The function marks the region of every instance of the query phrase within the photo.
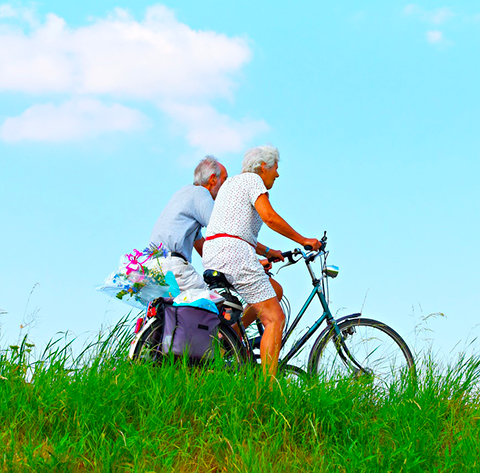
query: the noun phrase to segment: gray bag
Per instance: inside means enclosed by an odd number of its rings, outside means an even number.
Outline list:
[[[213,340],[220,322],[218,315],[212,312],[194,307],[186,306],[172,306],[172,299],[163,299],[164,317],[164,325],[162,345],[162,351],[166,354],[171,352],[175,355],[183,355],[186,351],[189,357],[199,359],[205,356],[212,357]]]

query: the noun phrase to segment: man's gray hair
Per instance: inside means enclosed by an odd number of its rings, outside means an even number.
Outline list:
[[[221,168],[219,162],[214,156],[208,155],[200,161],[194,171],[194,184],[202,186],[208,184],[209,178],[213,173],[217,178],[220,177],[221,172]]]
[[[268,169],[272,168],[280,159],[278,149],[270,145],[263,145],[265,146],[260,146],[247,150],[244,156],[242,167],[242,172],[250,172],[259,173],[262,163],[265,163],[267,168]]]

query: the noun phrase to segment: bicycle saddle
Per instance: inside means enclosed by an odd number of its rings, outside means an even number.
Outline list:
[[[233,286],[229,283],[224,274],[218,271],[209,269],[203,273],[203,278],[206,283],[211,289],[216,288],[233,288]]]

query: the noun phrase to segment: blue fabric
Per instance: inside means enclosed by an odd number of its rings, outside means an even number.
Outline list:
[[[216,314],[220,314],[216,305],[213,301],[203,298],[196,300],[192,302],[180,303],[173,303],[174,306],[186,306],[198,308],[206,310],[212,312]]]
[[[172,271],[168,271],[165,275],[165,280],[169,287],[169,297],[175,297],[179,295],[181,291],[180,290],[178,284]]]
[[[159,245],[161,242],[168,251],[176,252],[181,254],[191,263],[194,242],[202,237],[201,228],[207,226],[213,209],[214,201],[209,191],[201,186],[189,185],[182,188],[174,194],[160,215],[155,225],[150,238],[150,242]]]

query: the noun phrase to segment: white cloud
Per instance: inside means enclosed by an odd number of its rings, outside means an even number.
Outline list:
[[[408,15],[412,15],[416,14],[420,11],[420,7],[417,5],[413,4],[409,4],[405,6],[404,10],[404,14]]]
[[[35,14],[34,9],[30,8],[20,7],[22,8],[14,7],[9,4],[0,4],[0,19],[17,19],[23,21],[32,26],[39,24],[35,18]]]
[[[191,105],[175,103],[164,104],[164,108],[170,117],[187,130],[187,136],[189,143],[205,152],[219,153],[230,152],[238,152],[242,151],[245,143],[256,135],[268,131],[269,127],[265,121],[261,120],[246,120],[238,121],[234,120],[227,115],[218,113],[213,107],[206,105]]]
[[[438,26],[444,24],[456,15],[449,7],[443,7],[431,10],[426,10],[415,4],[409,4],[404,9],[404,15],[410,16],[430,25]],[[449,44],[450,45],[454,44],[454,43],[445,39],[443,31],[437,30],[430,30],[425,32],[425,37],[428,43],[433,45],[437,45],[441,44],[445,45]]]
[[[123,9],[116,9],[109,17],[94,20],[86,26],[69,27],[64,19],[50,13],[43,22],[31,23],[27,31],[10,26],[0,30],[0,91],[22,92],[35,96],[58,94],[75,96],[108,97],[116,101],[135,99],[154,103],[185,127],[188,141],[195,146],[217,146],[227,149],[227,141],[231,142],[230,150],[237,150],[239,140],[242,144],[254,134],[255,129],[264,130],[259,121],[237,121],[217,113],[209,103],[219,98],[232,101],[236,85],[235,77],[251,58],[251,53],[247,40],[239,37],[230,37],[216,32],[195,30],[177,20],[171,10],[161,5],[150,7],[140,22]],[[173,108],[180,109],[188,104],[206,104],[198,109],[194,120],[181,113],[172,113]],[[20,12],[5,4],[2,11],[5,17],[20,16]],[[208,133],[203,123],[211,123],[221,134]],[[204,138],[198,137],[198,129],[204,129]],[[30,110],[47,110],[33,106]],[[8,119],[3,128],[11,126]],[[230,141],[223,138],[231,133]]]
[[[170,10],[162,6],[150,7],[142,23],[137,21],[118,8],[112,16],[83,27],[69,28],[63,19],[49,13],[45,22],[27,33],[17,30],[11,30],[0,35],[0,89],[39,93],[55,91],[62,92],[98,94],[115,94],[128,97],[139,97],[147,99],[177,96],[230,96],[233,85],[231,76],[250,59],[251,53],[245,40],[207,31],[196,31],[177,21]]]
[[[358,11],[350,16],[347,20],[353,23],[358,23],[363,21],[366,19],[367,15],[365,11]]]
[[[443,32],[441,31],[427,31],[426,34],[427,41],[432,44],[438,44],[443,42],[444,40]]]
[[[421,20],[432,24],[439,25],[444,23],[455,16],[455,14],[449,7],[444,7],[432,10],[426,10],[415,4],[408,4],[404,9],[404,13],[409,16],[413,16],[418,18]]]
[[[429,19],[433,24],[437,24],[437,25],[445,23],[449,19],[454,17],[456,15],[448,8],[440,8],[430,13],[429,14]]]
[[[17,17],[17,13],[13,7],[11,5],[7,4],[2,4],[4,5],[0,5],[0,18],[13,18]]]
[[[25,140],[57,142],[76,140],[106,132],[113,132],[117,131],[126,132],[141,129],[148,125],[148,119],[139,112],[119,104],[107,106],[95,99],[83,98],[75,98],[57,106],[51,103],[34,105],[19,116],[7,119],[0,128],[0,138],[7,142],[13,143]]]

